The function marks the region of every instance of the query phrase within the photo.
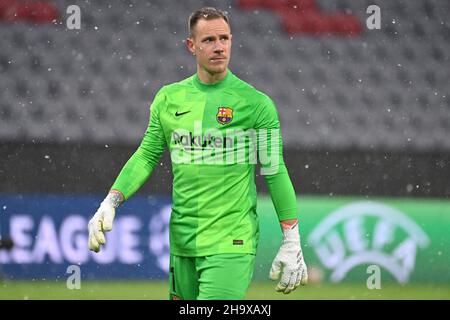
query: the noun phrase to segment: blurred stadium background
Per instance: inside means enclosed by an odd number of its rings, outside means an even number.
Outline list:
[[[163,156],[160,165],[144,188],[118,211],[118,221],[105,253],[96,256],[87,251],[86,224],[118,173],[139,143],[147,124],[149,103],[160,86],[188,77],[195,72],[195,63],[184,47],[187,17],[193,10],[206,5],[226,10],[230,15],[233,37],[232,72],[270,95],[277,104],[283,131],[285,159],[298,195],[305,258],[310,267],[311,285],[286,296],[276,294],[266,276],[280,240],[276,219],[262,179],[258,178],[261,242],[248,299],[357,299],[450,298],[449,245],[448,228],[450,220],[450,85],[450,3],[446,0],[223,0],[89,1],[73,0],[43,1],[0,0],[0,299],[111,299],[167,299],[167,223],[170,212],[171,173],[168,153]],[[381,10],[381,30],[369,30],[366,25],[368,5],[378,5]],[[77,4],[81,10],[81,30],[69,30],[66,25],[68,6]],[[68,290],[67,285],[72,271],[66,272],[70,264],[81,267],[81,290]],[[381,289],[369,289],[377,274],[366,269],[372,265],[381,267]]]

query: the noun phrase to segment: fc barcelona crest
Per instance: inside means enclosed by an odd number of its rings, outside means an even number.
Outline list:
[[[233,119],[233,109],[228,107],[219,107],[218,110],[218,112],[216,116],[217,121],[222,125],[230,123]]]

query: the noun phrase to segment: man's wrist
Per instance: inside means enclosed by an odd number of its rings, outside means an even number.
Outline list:
[[[283,231],[287,229],[291,229],[298,225],[298,219],[288,219],[290,220],[286,220],[280,221],[280,224]]]
[[[116,190],[111,190],[108,194],[104,201],[106,203],[112,206],[112,207],[116,208],[124,201],[124,197],[122,193],[120,191]]]
[[[298,219],[292,219],[294,220],[281,221],[280,223],[282,227],[283,237],[283,242],[293,242],[291,241],[299,242],[300,240],[299,230],[298,225]]]

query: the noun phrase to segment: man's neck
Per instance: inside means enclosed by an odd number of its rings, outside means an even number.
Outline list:
[[[210,73],[198,66],[197,70],[197,74],[199,79],[202,83],[209,84],[213,84],[222,80],[225,78],[228,69],[225,69],[225,71],[220,73]]]

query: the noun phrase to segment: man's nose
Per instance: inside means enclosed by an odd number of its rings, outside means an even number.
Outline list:
[[[224,51],[224,47],[222,43],[220,41],[216,41],[214,46],[213,51],[216,53],[222,53]]]

